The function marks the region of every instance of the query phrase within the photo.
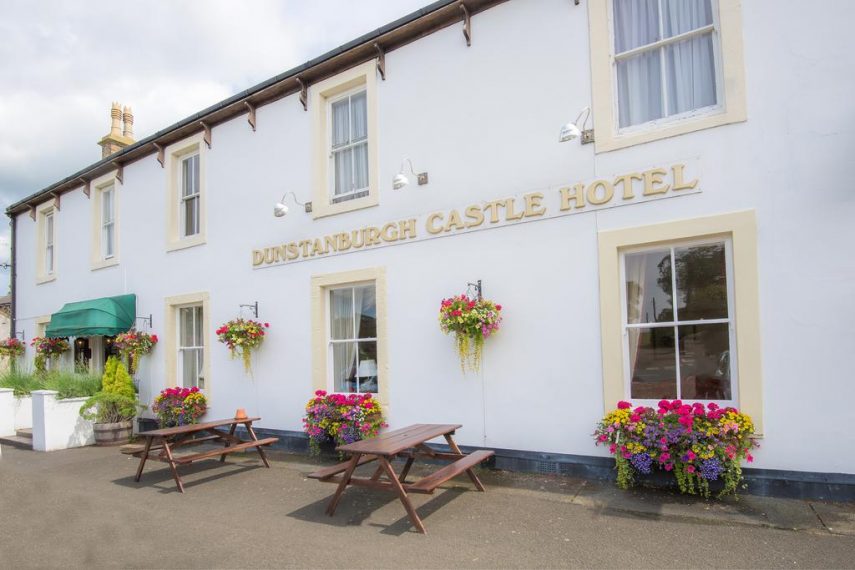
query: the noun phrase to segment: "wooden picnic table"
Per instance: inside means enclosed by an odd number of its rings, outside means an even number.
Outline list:
[[[336,483],[338,487],[325,512],[332,517],[344,491],[349,484],[395,492],[401,501],[412,523],[421,533],[426,534],[426,530],[409,497],[407,492],[432,494],[437,487],[448,480],[465,472],[479,491],[484,492],[484,487],[472,468],[495,454],[493,450],[478,450],[465,455],[451,437],[461,425],[416,424],[411,426],[383,433],[376,437],[337,447],[337,451],[350,455],[350,459],[343,463],[318,470],[307,476],[325,482]],[[407,483],[406,479],[415,460],[420,457],[436,460],[447,460],[451,463],[413,483]],[[374,461],[379,463],[371,478],[353,477],[354,471],[359,465]],[[437,451],[426,444],[430,439],[444,437],[451,451],[447,452]],[[400,474],[396,474],[390,462],[396,456],[406,457],[406,462]],[[387,477],[385,481],[379,480],[383,474]]]
[[[126,446],[122,451],[140,458],[135,480],[139,483],[147,458],[168,463],[179,491],[184,493],[184,486],[177,470],[178,465],[190,464],[195,461],[219,456],[223,463],[227,454],[251,448],[256,448],[266,468],[270,466],[262,447],[277,442],[278,438],[274,437],[259,439],[252,427],[252,423],[261,419],[260,418],[233,418],[140,432],[138,435],[147,439],[143,446]],[[224,442],[224,448],[205,451],[189,455],[177,456],[172,453],[177,449],[197,444]],[[234,434],[238,425],[244,425],[251,439],[243,440]],[[228,433],[217,428],[229,427]],[[152,453],[159,450],[157,454]]]

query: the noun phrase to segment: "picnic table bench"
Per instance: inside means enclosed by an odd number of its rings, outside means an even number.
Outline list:
[[[411,521],[420,533],[426,534],[426,530],[407,493],[432,494],[440,485],[454,477],[466,473],[478,491],[484,492],[485,488],[472,469],[495,454],[493,450],[478,450],[465,455],[451,437],[461,425],[418,424],[396,430],[385,432],[376,437],[337,447],[337,451],[350,455],[350,459],[346,462],[320,469],[308,475],[309,478],[337,484],[338,488],[327,506],[326,513],[332,517],[346,486],[353,485],[392,491],[398,495]],[[451,463],[413,483],[407,483],[406,479],[416,458],[451,461]],[[358,466],[375,461],[379,464],[370,478],[352,476]],[[443,452],[429,447],[425,442],[438,437],[444,437],[451,451]],[[396,456],[406,457],[406,462],[400,474],[396,474],[390,462]],[[379,479],[385,474],[386,480]]]
[[[227,454],[253,448],[257,450],[266,468],[270,468],[269,463],[262,447],[277,442],[279,438],[273,437],[259,439],[252,428],[252,423],[261,419],[260,418],[233,418],[140,432],[138,435],[147,439],[144,445],[123,446],[122,452],[141,458],[134,481],[139,482],[147,459],[151,459],[168,463],[179,491],[184,493],[184,487],[176,466],[219,456],[223,463]],[[224,448],[203,451],[187,455],[173,455],[174,450],[204,443],[215,443],[222,441]],[[238,425],[244,425],[251,439],[243,440],[234,434]],[[229,426],[228,432],[217,429]]]

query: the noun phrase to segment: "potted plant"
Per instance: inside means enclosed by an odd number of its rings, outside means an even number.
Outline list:
[[[681,492],[710,497],[710,483],[720,481],[721,488],[718,497],[735,493],[742,480],[741,461],[753,461],[750,451],[758,445],[753,436],[754,428],[751,418],[732,407],[722,408],[711,402],[705,407],[702,403],[685,404],[680,400],[660,400],[657,410],[644,406],[633,407],[629,402],[622,401],[600,421],[594,433],[597,445],[607,445],[616,462],[618,487],[626,488],[634,485],[637,475],[646,475],[657,469],[673,474]]]
[[[25,353],[25,346],[22,341],[15,337],[11,337],[0,341],[0,357],[9,359],[9,369],[14,371],[17,367],[17,359]]]
[[[66,338],[62,338],[34,337],[31,341],[31,346],[35,348],[36,355],[34,361],[34,365],[37,371],[44,372],[48,361],[53,361],[59,356],[71,348]]]
[[[158,342],[158,338],[156,334],[149,334],[145,332],[140,332],[132,329],[127,332],[117,335],[114,340],[114,346],[119,350],[123,357],[129,360],[130,370],[132,373],[136,371],[138,366],[140,356],[150,354]]]
[[[96,445],[102,446],[111,445],[118,445],[128,442],[133,432],[132,427],[132,421],[137,412],[139,405],[132,378],[123,363],[114,357],[109,357],[105,365],[105,370],[102,380],[101,390],[87,400],[80,409],[80,415],[85,419],[94,421],[93,427]]]
[[[233,359],[240,351],[246,373],[251,375],[251,357],[252,351],[258,348],[263,342],[266,328],[269,328],[269,323],[262,323],[248,319],[238,318],[226,323],[216,330],[219,341],[227,345]]]
[[[497,331],[502,320],[501,312],[502,306],[492,301],[480,298],[470,299],[465,293],[458,296],[445,299],[441,302],[439,317],[441,329],[445,334],[455,334],[456,345],[462,371],[465,373],[467,369],[477,373],[480,369],[484,340]]]
[[[371,394],[329,394],[325,391],[319,389],[306,405],[306,414],[303,420],[304,431],[309,437],[310,454],[318,455],[323,443],[332,442],[337,446],[376,436],[381,428],[388,427],[384,421],[380,404],[372,398]]]
[[[171,427],[197,423],[199,419],[207,411],[207,403],[205,395],[200,391],[198,387],[186,388],[173,387],[162,390],[155,400],[152,406],[152,411],[157,415],[160,427]]]

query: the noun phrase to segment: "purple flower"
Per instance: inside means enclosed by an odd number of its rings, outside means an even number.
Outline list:
[[[700,468],[700,476],[709,481],[717,480],[722,470],[722,466],[720,462],[717,458],[712,458],[701,461]]]
[[[630,462],[636,470],[643,474],[649,474],[651,470],[652,463],[653,461],[651,457],[648,453],[640,453],[631,455]]]

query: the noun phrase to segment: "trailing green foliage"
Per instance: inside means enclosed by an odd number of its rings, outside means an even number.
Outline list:
[[[0,376],[0,387],[14,389],[14,395],[20,397],[29,395],[36,390],[54,390],[58,392],[57,399],[65,399],[79,397],[88,397],[93,395],[101,389],[101,380],[98,376],[59,371],[35,372],[9,371]]]

